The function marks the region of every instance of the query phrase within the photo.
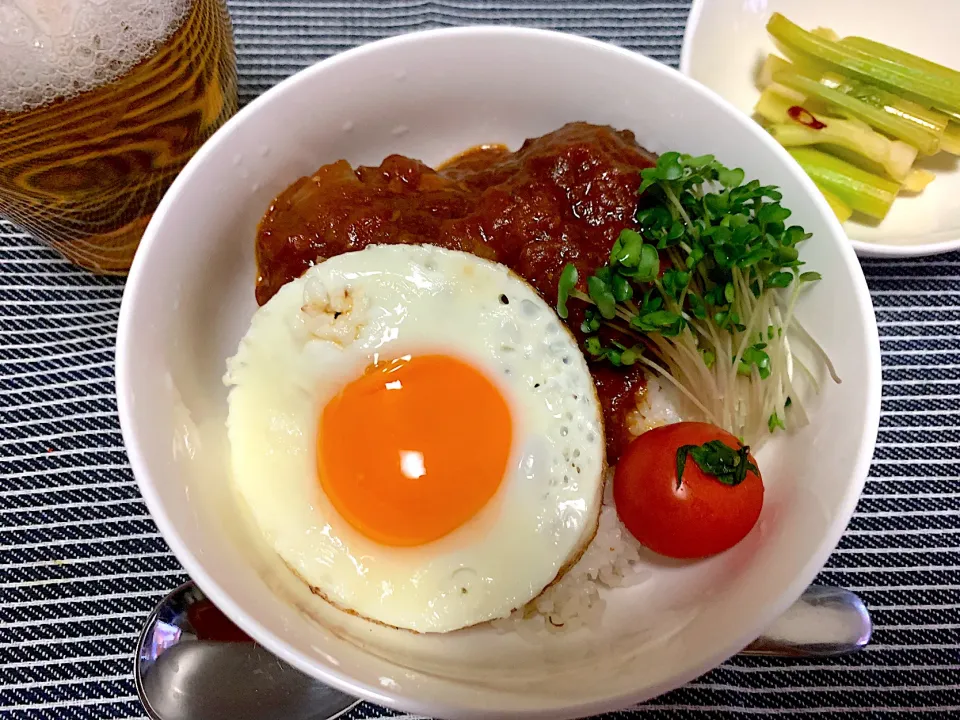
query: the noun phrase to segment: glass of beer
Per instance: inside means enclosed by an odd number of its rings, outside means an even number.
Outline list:
[[[237,109],[236,72],[231,24],[224,0],[0,0],[0,215],[81,266],[98,273],[124,273],[130,266],[140,237],[165,190],[199,146]]]

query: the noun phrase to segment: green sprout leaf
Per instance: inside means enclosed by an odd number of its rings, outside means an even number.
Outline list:
[[[568,312],[567,303],[570,293],[575,287],[578,280],[578,272],[576,268],[573,264],[567,264],[564,268],[559,279],[558,288],[558,297],[556,309],[559,316],[565,320],[568,316]]]
[[[601,325],[601,316],[591,307],[586,310],[585,314],[585,318],[581,325],[581,331],[586,334],[596,333],[599,329]]]
[[[633,365],[643,352],[643,347],[639,345],[635,345],[632,347],[621,351],[620,358],[621,363],[626,366]]]
[[[618,274],[612,277],[611,282],[612,293],[617,303],[623,303],[633,298],[633,288],[626,278]]]
[[[769,432],[773,433],[777,428],[787,430],[783,421],[775,411],[770,417],[768,421],[768,426]]]
[[[636,268],[640,261],[640,252],[644,244],[642,236],[638,232],[628,229],[624,229],[620,234],[611,251],[610,262],[611,265],[620,265],[627,268]]]
[[[717,172],[717,180],[724,188],[732,188],[738,186],[743,182],[744,176],[744,171],[741,169],[729,169],[723,168]]]
[[[780,271],[771,274],[767,279],[766,283],[767,287],[776,288],[784,288],[790,285],[794,277],[792,273]]]
[[[724,299],[729,303],[733,303],[735,299],[735,293],[734,288],[732,283],[727,282],[724,287]]]
[[[663,289],[665,293],[669,295],[671,299],[678,301],[681,295],[686,289],[691,279],[690,272],[685,270],[670,269],[665,271],[661,279]]]
[[[610,283],[603,279],[597,275],[592,275],[587,281],[589,295],[596,305],[602,317],[609,320],[616,316],[616,300],[611,287]]]
[[[706,307],[703,300],[697,294],[690,294],[687,299],[690,310],[694,317],[701,320],[706,319],[707,315]]]
[[[680,161],[682,156],[677,152],[667,152],[660,156],[657,166],[660,179],[669,181],[679,179],[683,173]]]
[[[660,333],[668,336],[677,334],[681,328],[682,324],[682,318],[679,314],[665,310],[656,310],[651,312],[636,315],[631,320],[631,326],[646,333]]]
[[[646,283],[654,282],[659,274],[660,264],[659,255],[656,248],[650,244],[643,244],[639,251],[639,259],[636,267],[632,274],[632,278],[635,282]]]
[[[761,379],[766,379],[770,374],[770,359],[768,353],[765,351],[766,343],[758,343],[747,348],[742,355],[738,368],[738,374],[749,376],[752,371],[752,367],[756,367]]]
[[[695,169],[699,169],[709,165],[714,162],[715,158],[713,155],[709,154],[695,157],[688,157],[686,160],[686,165],[691,168]]]
[[[588,353],[593,356],[596,357],[603,355],[604,351],[599,338],[595,336],[586,337],[585,344],[585,348]]]

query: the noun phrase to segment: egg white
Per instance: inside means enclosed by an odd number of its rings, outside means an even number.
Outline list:
[[[341,608],[388,625],[423,632],[446,632],[504,616],[533,599],[578,557],[595,532],[602,496],[605,457],[601,413],[587,365],[575,342],[551,308],[529,286],[503,266],[464,253],[423,246],[376,246],[328,259],[286,285],[255,314],[235,356],[228,361],[225,383],[230,386],[228,422],[233,481],[265,540],[313,590]],[[493,499],[470,521],[441,539],[415,547],[388,547],[369,540],[344,521],[324,495],[317,476],[316,441],[320,414],[327,401],[378,359],[445,352],[471,363],[496,383],[510,406],[514,429],[513,449],[505,478]],[[464,428],[483,443],[482,429]]]

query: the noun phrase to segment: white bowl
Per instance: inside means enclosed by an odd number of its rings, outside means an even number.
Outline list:
[[[739,651],[798,596],[827,559],[848,522],[865,479],[878,426],[880,376],[877,332],[869,295],[855,256],[813,185],[761,129],[703,87],[649,58],[590,40],[542,31],[502,28],[465,28],[402,36],[361,47],[304,70],[251,103],[213,137],[182,172],[152,218],[129,278],[121,310],[117,356],[118,400],[124,439],[142,493],[165,539],[189,573],[236,623],[277,655],[323,681],[368,700],[412,712],[451,718],[577,717],[626,706],[681,685]],[[781,188],[796,220],[814,234],[803,254],[826,278],[803,301],[798,313],[830,354],[844,380],[813,403],[814,422],[798,434],[770,443],[761,456],[768,493],[759,528],[734,549],[709,561],[681,566],[651,564],[649,582],[611,594],[601,629],[535,644],[485,628],[436,637],[389,631],[333,610],[307,592],[248,529],[235,507],[227,476],[224,369],[255,309],[253,240],[257,222],[274,195],[300,176],[342,156],[355,163],[377,163],[390,152],[407,153],[432,164],[484,141],[518,144],[574,119],[633,129],[647,148],[707,153]]]
[[[919,4],[893,0],[694,0],[686,29],[680,61],[680,71],[712,89],[742,111],[750,115],[760,94],[754,82],[759,62],[775,49],[764,27],[773,12],[779,12],[804,28],[830,27],[841,35],[860,35],[901,48],[952,68],[960,68],[960,43],[956,43],[956,29],[960,16],[958,0],[926,0]],[[936,173],[937,179],[917,196],[899,195],[886,218],[879,225],[850,221],[843,226],[858,255],[870,257],[909,257],[944,253],[960,247],[960,159],[943,153],[918,163]]]

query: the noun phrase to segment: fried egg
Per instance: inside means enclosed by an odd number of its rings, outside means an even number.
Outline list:
[[[344,610],[390,626],[421,632],[447,632],[505,616],[532,600],[578,558],[595,533],[602,497],[605,458],[601,411],[587,365],[573,337],[533,289],[503,266],[465,253],[424,246],[377,246],[327,259],[288,284],[256,312],[235,356],[228,361],[225,383],[230,387],[227,425],[234,485],[267,543],[314,592]]]

